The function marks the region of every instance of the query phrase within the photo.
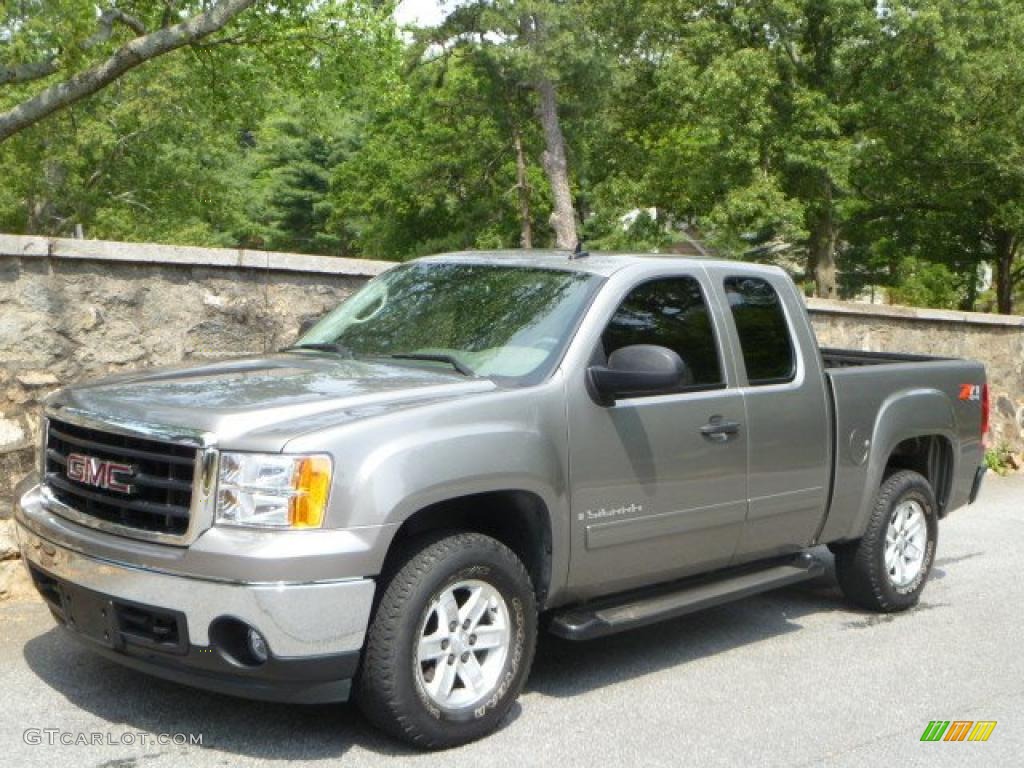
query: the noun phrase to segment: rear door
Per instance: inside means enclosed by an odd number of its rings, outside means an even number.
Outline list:
[[[747,443],[749,452],[749,504],[747,520],[735,553],[735,563],[799,550],[812,542],[824,518],[827,506],[831,464],[831,425],[821,360],[803,303],[784,274],[766,270],[751,274],[724,264],[708,266],[712,284],[725,309],[724,313],[731,337],[738,342],[737,359],[739,387],[745,402]]]
[[[747,442],[743,399],[723,361],[721,320],[712,311],[701,269],[695,266],[693,274],[644,277],[621,287],[590,334],[591,362],[603,362],[614,349],[633,344],[654,344],[674,349],[692,370],[693,382],[680,393],[625,399],[608,408],[598,405],[584,391],[584,370],[574,371],[568,380],[569,400],[571,502],[573,543],[570,583],[579,596],[622,589],[726,565],[732,559],[746,516]],[[736,430],[706,435],[705,426],[732,421]]]

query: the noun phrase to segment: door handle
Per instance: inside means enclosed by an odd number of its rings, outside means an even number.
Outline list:
[[[719,442],[727,441],[730,437],[739,433],[740,425],[737,421],[724,420],[719,417],[712,417],[708,424],[699,428],[702,435],[714,441]]]

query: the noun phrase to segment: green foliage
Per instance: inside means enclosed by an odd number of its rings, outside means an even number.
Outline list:
[[[694,232],[723,255],[780,263],[810,287],[821,251],[833,249],[843,296],[873,291],[910,305],[1006,310],[1024,291],[1020,246],[1024,238],[1024,56],[1024,4],[1016,0],[591,0],[474,0],[453,6],[439,29],[396,31],[390,1],[260,2],[211,39],[140,67],[91,97],[0,144],[0,231],[207,244],[398,259],[446,249],[516,247],[528,229],[536,246],[551,245],[551,194],[541,161],[545,145],[530,84],[539,72],[556,84],[575,201],[589,248],[665,251]],[[96,39],[98,6],[82,0],[20,0],[0,8],[0,69],[53,58],[60,71],[37,82],[0,84],[0,109],[8,108],[50,83],[103,58],[135,33],[116,23],[108,39]],[[153,29],[208,5],[202,0],[120,0],[116,6]],[[544,36],[531,44],[521,22],[532,13],[544,19]],[[622,228],[626,212],[651,208],[659,213]],[[979,283],[989,265],[998,283],[990,290]],[[517,181],[517,141],[527,183]]]
[[[330,225],[334,208],[328,198],[331,170],[339,152],[339,135],[309,124],[302,113],[301,103],[267,117],[255,138],[256,146],[249,159],[255,200],[250,213],[256,224],[248,244],[275,250],[314,253],[337,253],[346,251],[343,239]]]
[[[1024,154],[1024,115],[1018,97],[1024,85],[1024,64],[1017,52],[1024,32],[1024,5],[1012,0],[993,0],[975,4],[949,0],[906,0],[891,3],[886,22],[888,34],[880,44],[870,76],[877,87],[864,105],[870,130],[860,163],[860,188],[873,229],[905,252],[945,264],[963,282],[971,283],[964,305],[975,303],[973,284],[980,263],[1005,257],[1008,268],[1007,290],[1020,278],[1020,267],[1015,265],[1024,228],[1024,176],[1019,172]]]
[[[984,461],[988,469],[1000,475],[1005,475],[1020,468],[1019,461],[1015,456],[1007,443],[1003,442],[987,450],[984,457]]]
[[[892,285],[888,291],[891,303],[910,306],[958,309],[964,301],[965,287],[955,274],[945,264],[912,257],[906,257],[899,262],[892,275]]]
[[[339,124],[338,107],[352,101],[397,43],[389,16],[371,3],[330,1],[313,6],[289,2],[254,9],[218,38],[151,62],[98,94],[0,144],[0,231],[70,236],[80,227],[88,237],[229,246],[248,244],[322,252],[338,252],[339,237],[325,229],[331,212],[325,201],[334,138],[322,129]],[[20,56],[42,55],[65,30],[61,6],[42,3],[56,17],[31,20],[54,33],[27,52],[21,44],[27,35],[14,35],[11,50],[1,49],[8,64]],[[118,6],[148,19],[146,3]],[[0,98],[18,99],[29,87],[20,87],[16,94],[0,88]],[[86,12],[83,30],[95,28],[95,14]],[[167,3],[152,3],[164,14]],[[180,3],[182,13],[195,8]]]
[[[151,240],[216,245],[231,245],[234,230],[243,223],[238,207],[241,180],[233,174],[240,154],[239,137],[245,119],[210,110],[206,100],[217,87],[191,69],[193,63],[181,58],[141,71],[137,77],[72,110],[0,144],[0,165],[7,170],[9,205],[0,201],[0,229],[70,235],[78,224],[91,236],[130,240]],[[178,98],[178,92],[187,92],[188,98]]]
[[[352,146],[334,170],[332,198],[336,223],[354,234],[356,249],[369,257],[401,259],[441,250],[483,247],[515,247],[519,240],[513,131],[517,127],[516,94],[504,94],[505,85],[470,51],[459,51],[415,68],[384,104],[372,105]],[[533,226],[542,232],[549,208],[542,193],[533,198]],[[538,142],[533,125],[520,125],[526,144],[536,146]],[[535,163],[530,172],[530,187],[539,190],[544,185]]]
[[[630,224],[624,224],[621,218],[596,215],[588,221],[584,230],[586,246],[589,249],[616,252],[658,252],[666,250],[677,238],[673,237],[671,232],[647,211],[643,209]]]

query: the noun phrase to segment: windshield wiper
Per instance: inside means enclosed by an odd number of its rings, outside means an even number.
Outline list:
[[[353,355],[352,351],[340,344],[328,342],[318,342],[316,343],[310,343],[298,344],[286,347],[280,350],[281,352],[296,350],[311,350],[332,352],[336,354],[351,358]]]
[[[456,371],[465,376],[475,376],[475,372],[452,355],[445,354],[425,353],[401,353],[389,355],[394,359],[420,360],[449,363]]]

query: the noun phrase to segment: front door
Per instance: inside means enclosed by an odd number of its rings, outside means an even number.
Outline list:
[[[616,349],[633,344],[655,344],[676,350],[692,374],[687,386],[677,393],[620,400],[612,407],[602,407],[589,398],[569,395],[570,466],[573,537],[570,584],[579,596],[633,587],[727,565],[733,555],[747,512],[747,449],[743,397],[729,382],[722,360],[717,329],[700,282],[694,276],[675,276],[644,281],[627,292],[595,346],[595,362],[601,362]],[[713,427],[724,424],[728,427],[721,432]]]

